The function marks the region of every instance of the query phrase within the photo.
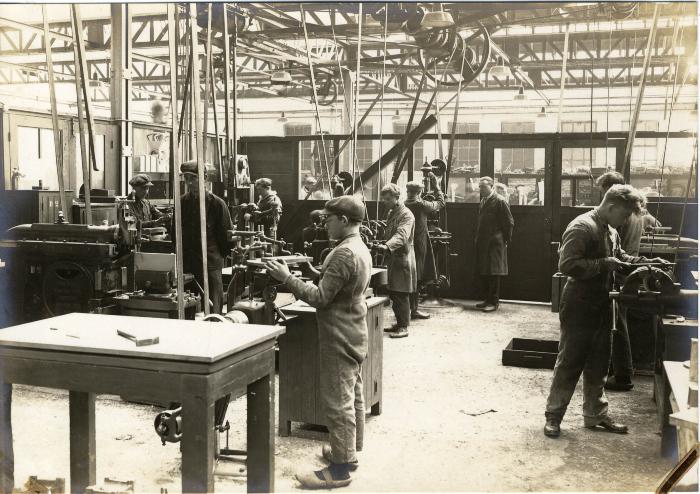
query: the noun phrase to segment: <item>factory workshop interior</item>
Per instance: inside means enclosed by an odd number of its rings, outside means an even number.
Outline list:
[[[366,492],[669,492],[698,490],[698,187],[697,2],[272,2],[0,4],[0,492],[72,493],[286,492],[312,489]]]

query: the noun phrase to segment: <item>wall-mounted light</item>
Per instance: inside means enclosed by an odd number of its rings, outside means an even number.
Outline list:
[[[540,114],[539,112],[538,117],[543,118],[547,116],[546,109],[545,107],[541,107]]]
[[[286,117],[284,112],[282,112],[280,117],[276,120],[279,122],[284,123],[288,122],[288,118]]]
[[[526,95],[524,92],[524,88],[525,87],[521,86],[518,89],[518,93],[514,95],[513,99],[516,101],[522,101],[527,99]]]
[[[395,121],[400,120],[400,113],[398,109],[397,109],[392,117],[392,120]]]

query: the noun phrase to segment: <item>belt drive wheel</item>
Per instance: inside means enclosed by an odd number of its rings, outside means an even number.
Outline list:
[[[50,316],[62,315],[72,312],[88,312],[89,308],[88,302],[94,295],[94,280],[90,271],[78,263],[67,261],[59,261],[49,265],[44,271],[41,287],[41,295],[44,308]]]

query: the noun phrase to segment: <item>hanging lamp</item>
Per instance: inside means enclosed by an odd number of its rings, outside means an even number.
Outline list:
[[[524,92],[524,87],[521,85],[518,89],[518,93],[514,95],[513,99],[516,101],[522,101],[527,99],[527,97],[525,93]]]

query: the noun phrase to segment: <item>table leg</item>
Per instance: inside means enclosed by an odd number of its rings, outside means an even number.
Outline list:
[[[78,494],[84,492],[87,486],[96,484],[96,450],[95,427],[95,395],[91,393],[69,391],[70,453],[70,463],[71,493]]]
[[[274,380],[274,370],[270,374],[255,382],[248,385],[247,400],[247,423],[248,465],[247,492],[274,492],[274,454],[275,448],[274,425],[275,395]]]
[[[0,382],[0,492],[9,494],[12,493],[14,486],[14,465],[13,442],[11,416],[12,392],[12,384]]]
[[[194,377],[193,381],[187,382],[184,387],[185,392],[182,401],[182,493],[209,493],[214,492],[214,460],[216,444],[216,436],[214,424],[215,414],[215,406],[213,401],[209,399],[206,389],[206,383]]]

